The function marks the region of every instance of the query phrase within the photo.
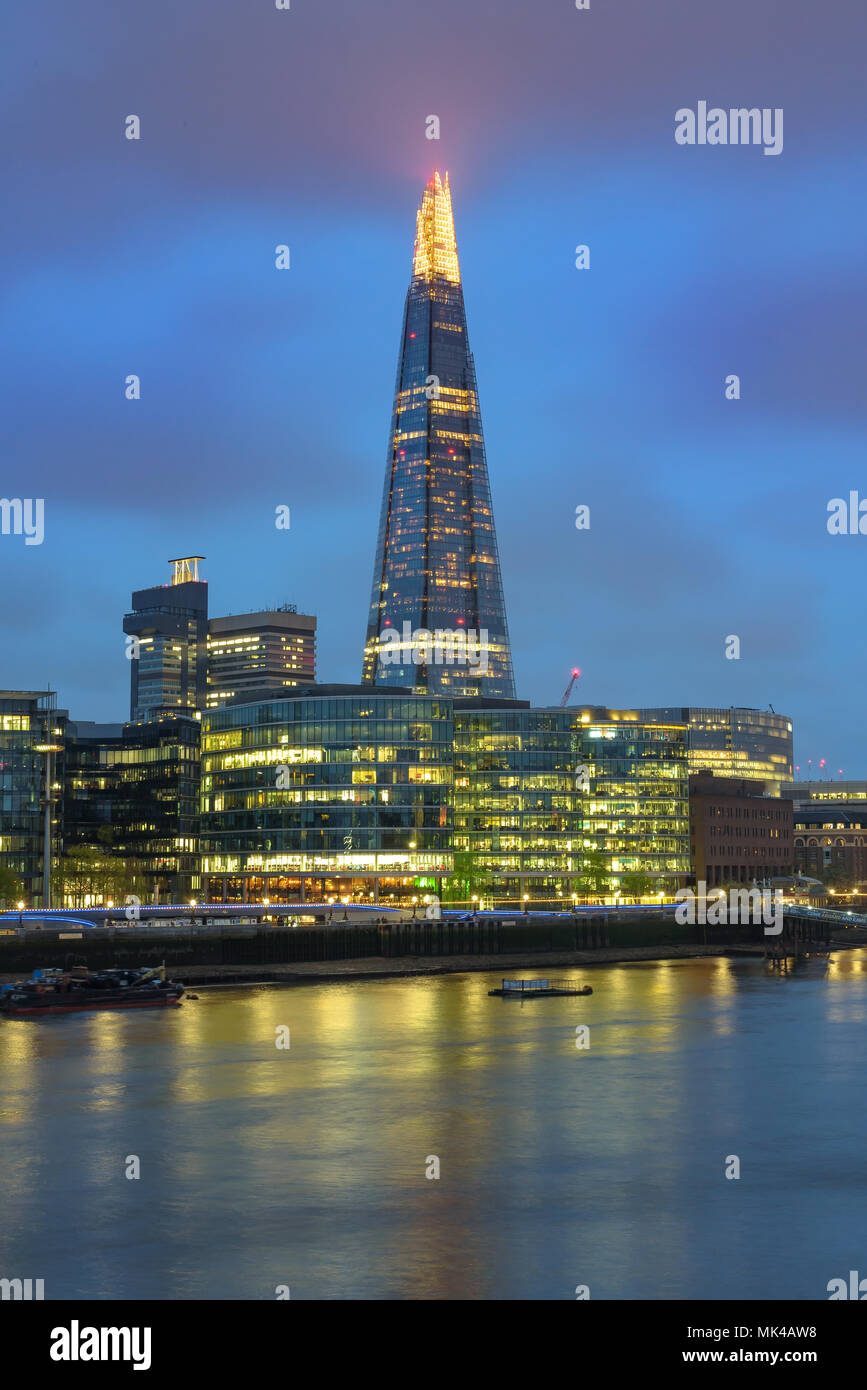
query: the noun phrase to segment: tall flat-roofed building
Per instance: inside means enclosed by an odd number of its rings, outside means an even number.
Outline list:
[[[207,647],[207,708],[215,708],[247,692],[269,688],[283,691],[312,685],[315,681],[315,657],[316,619],[313,615],[299,614],[295,605],[286,604],[280,608],[214,618],[209,621]]]
[[[120,902],[132,893],[144,903],[185,901],[200,894],[199,867],[200,721],[192,716],[161,716],[122,726],[81,722],[69,722],[64,767],[63,823],[64,859],[60,866],[60,888],[68,906],[86,906],[78,897],[80,889]],[[78,884],[75,853],[86,849],[100,852],[99,876]]]
[[[718,776],[732,777],[763,782],[767,793],[778,796],[783,782],[791,780],[793,772],[793,723],[791,717],[768,711],[742,707],[719,708],[711,707],[667,707],[639,710],[642,720],[667,722],[673,719],[688,725],[689,773],[708,771]]]
[[[131,677],[130,719],[135,723],[170,714],[193,716],[205,705],[208,610],[208,586],[198,575],[198,564],[204,557],[194,556],[169,561],[173,574],[169,584],[134,592],[132,596],[132,611],[125,616],[122,630],[134,640],[129,650]]]

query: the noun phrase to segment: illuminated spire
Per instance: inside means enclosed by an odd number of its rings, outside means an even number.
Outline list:
[[[443,183],[437,170],[428,183],[418,212],[413,262],[413,276],[429,281],[437,278],[460,284],[460,277],[448,172]]]

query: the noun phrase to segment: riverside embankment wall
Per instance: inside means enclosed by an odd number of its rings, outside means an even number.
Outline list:
[[[389,925],[337,926],[313,928],[241,928],[231,926],[192,930],[176,929],[160,931],[143,927],[83,931],[80,938],[42,930],[0,939],[0,975],[62,965],[70,953],[93,969],[118,965],[153,965],[164,961],[168,969],[192,965],[270,965],[380,957],[492,955],[651,946],[729,945],[761,940],[761,926],[728,927],[715,930],[625,912],[584,916],[577,921],[520,915],[471,921],[402,922]]]

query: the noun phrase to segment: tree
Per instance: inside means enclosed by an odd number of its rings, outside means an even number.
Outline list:
[[[584,890],[583,896],[604,896],[612,893],[610,858],[602,850],[589,848],[584,850],[579,877]]]
[[[444,902],[469,902],[474,888],[473,872],[473,855],[468,851],[455,851],[454,856],[454,865],[453,874],[442,881],[442,897]]]
[[[629,871],[620,875],[620,887],[622,895],[626,897],[640,899],[654,891],[659,891],[656,885],[656,881],[652,875],[639,871]]]
[[[107,902],[121,903],[129,893],[134,892],[135,876],[132,865],[106,851],[90,845],[80,845],[72,848],[64,855],[56,867],[53,883],[54,892],[60,901],[75,907],[84,907],[88,897]]]
[[[0,866],[0,905],[10,908],[16,905],[24,896],[23,884],[17,874],[11,869],[6,866]]]
[[[843,863],[838,862],[824,866],[820,874],[822,883],[829,888],[841,889],[854,887],[858,876],[845,867]]]

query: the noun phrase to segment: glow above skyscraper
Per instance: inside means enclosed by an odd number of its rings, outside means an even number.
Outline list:
[[[411,282],[406,298],[362,680],[365,684],[409,686],[420,692],[514,698],[511,656],[473,358],[470,352],[448,177],[436,172],[428,183],[418,210]]]

